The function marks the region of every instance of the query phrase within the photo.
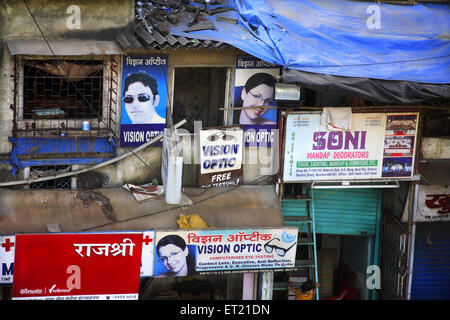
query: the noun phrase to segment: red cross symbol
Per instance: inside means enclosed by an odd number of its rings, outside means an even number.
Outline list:
[[[151,238],[147,235],[145,236],[144,236],[143,240],[143,244],[147,245],[151,243],[152,241],[153,243],[153,239]]]
[[[2,243],[1,246],[5,248],[5,252],[9,252],[14,245],[14,242],[10,242],[10,238],[6,238],[5,243]]]

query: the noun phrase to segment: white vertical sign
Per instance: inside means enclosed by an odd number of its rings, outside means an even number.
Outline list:
[[[13,281],[14,258],[15,248],[15,236],[0,236],[0,284],[12,283]]]

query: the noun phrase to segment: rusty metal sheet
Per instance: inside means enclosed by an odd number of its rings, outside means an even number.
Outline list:
[[[174,229],[178,228],[176,221],[182,214],[191,214],[196,213],[210,225],[216,228],[234,228],[275,227],[284,226],[278,198],[273,185],[266,186],[248,186],[204,189],[196,188],[183,188],[183,195],[191,200],[194,204],[182,206],[166,204],[164,195],[155,198],[144,202],[138,203],[132,194],[123,188],[107,188],[88,190],[22,190],[0,189],[0,234],[33,233],[46,233],[48,224],[58,224],[62,232],[113,231],[128,231]],[[89,197],[85,192],[94,192],[96,197]],[[82,197],[78,194],[83,191]]]

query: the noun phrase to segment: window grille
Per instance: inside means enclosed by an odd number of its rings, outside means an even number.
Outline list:
[[[71,177],[65,177],[52,180],[42,181],[31,183],[29,186],[30,189],[58,189],[62,190],[71,189]],[[66,171],[70,170],[70,166],[66,165],[46,165],[44,166],[34,166],[30,167],[30,176],[39,177],[45,176],[49,174],[54,174],[57,172]]]
[[[16,57],[15,84],[14,120],[13,136],[20,136],[108,136],[116,133],[118,129],[117,125],[119,80],[119,57],[113,56],[96,56],[95,59],[83,57],[82,58],[66,57],[51,58],[34,56],[30,57]],[[90,130],[82,130],[83,121],[90,121]]]

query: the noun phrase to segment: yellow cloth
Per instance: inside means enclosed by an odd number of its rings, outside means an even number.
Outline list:
[[[314,296],[314,294],[304,294],[300,291],[302,290],[295,290],[295,300],[312,300]]]
[[[197,214],[192,214],[184,215],[186,214],[181,214],[179,220],[178,218],[177,223],[180,229],[202,229],[211,228],[204,219],[203,219]]]

